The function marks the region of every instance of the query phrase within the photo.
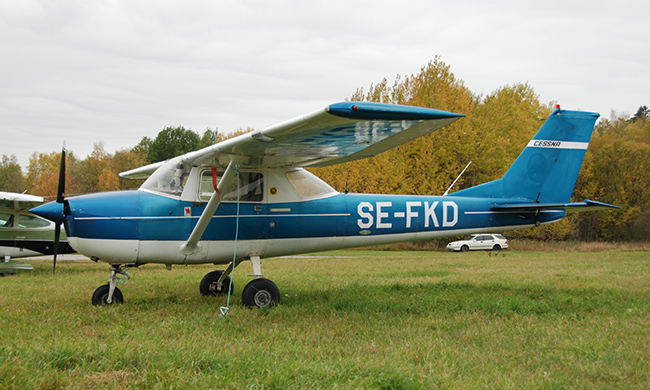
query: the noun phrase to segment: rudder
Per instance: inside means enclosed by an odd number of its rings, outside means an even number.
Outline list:
[[[456,192],[451,196],[505,198],[516,199],[527,202],[544,203],[558,203],[569,202],[572,193],[597,119],[599,114],[590,112],[570,111],[556,109],[547,120],[501,179]]]

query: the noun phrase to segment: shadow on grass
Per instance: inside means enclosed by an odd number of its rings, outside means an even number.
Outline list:
[[[631,296],[625,296],[619,291],[584,289],[556,289],[525,287],[514,287],[497,284],[485,285],[440,282],[411,284],[398,283],[390,285],[363,285],[358,283],[337,289],[303,291],[291,296],[283,297],[283,305],[290,307],[302,307],[306,311],[339,311],[365,313],[410,314],[452,314],[460,312],[479,312],[495,316],[508,317],[515,314],[536,316],[550,314],[566,315],[578,320],[590,313],[598,311],[610,311],[624,312],[627,308],[647,304]]]

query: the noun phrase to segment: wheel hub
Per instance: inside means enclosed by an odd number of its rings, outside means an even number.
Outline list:
[[[269,306],[272,302],[272,297],[270,293],[268,291],[264,290],[260,290],[254,295],[254,299],[256,306],[261,307],[265,307]]]

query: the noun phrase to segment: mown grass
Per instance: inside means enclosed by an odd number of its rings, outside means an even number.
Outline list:
[[[148,265],[131,271],[132,280],[121,286],[126,304],[114,307],[92,307],[89,300],[93,290],[108,279],[108,267],[84,261],[62,262],[53,281],[49,261],[32,261],[35,271],[0,279],[0,388],[162,388],[295,389],[313,388],[442,389],[463,388],[496,389],[650,388],[650,257],[646,251],[608,251],[598,252],[503,252],[496,256],[485,253],[340,251],[303,257],[264,260],[263,271],[281,287],[282,305],[270,310],[246,310],[239,303],[241,290],[249,279],[250,263],[245,263],[234,272],[235,291],[227,317],[219,317],[219,309],[227,299],[200,297],[197,283],[212,266],[175,267],[170,273],[161,265]]]

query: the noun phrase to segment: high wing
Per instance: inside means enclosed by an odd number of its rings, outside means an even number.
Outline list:
[[[27,210],[35,207],[43,203],[44,201],[43,197],[33,195],[16,193],[8,192],[0,192],[0,210],[14,210],[23,209]]]
[[[187,153],[182,160],[193,165],[210,164],[221,156],[236,156],[245,159],[247,165],[262,167],[303,167],[308,166],[321,167],[370,157],[434,131],[463,117],[463,115],[432,109],[418,107],[365,102],[343,102],[330,105],[320,110],[264,129],[251,132],[216,144],[194,152]],[[121,177],[139,179],[145,178],[161,166],[162,162],[120,173]]]

